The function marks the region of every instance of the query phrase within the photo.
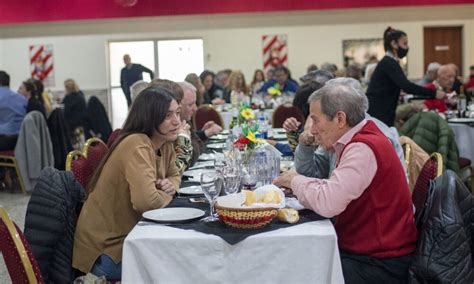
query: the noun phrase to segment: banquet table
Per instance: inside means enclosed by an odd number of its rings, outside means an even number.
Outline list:
[[[195,231],[186,227],[181,228],[154,223],[147,223],[135,226],[125,240],[122,261],[122,283],[281,283],[343,283],[343,277],[338,248],[336,234],[332,223],[328,220],[318,220],[304,223],[252,235],[232,245],[217,235]]]
[[[474,128],[473,124],[463,123],[449,123],[449,125],[453,131],[455,136],[456,143],[458,147],[459,151],[459,156],[470,159],[474,164]]]
[[[224,127],[224,129],[228,129],[233,116],[232,110],[223,111],[222,109],[217,109],[221,116],[223,121]],[[271,126],[273,111],[275,110],[271,109],[267,109],[263,111],[263,114],[267,117],[268,121],[268,122]],[[260,111],[256,110],[255,113],[257,116],[260,115]],[[258,117],[255,118],[258,119]]]

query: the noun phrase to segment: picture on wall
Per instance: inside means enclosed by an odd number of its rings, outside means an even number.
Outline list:
[[[266,35],[262,36],[263,66],[264,71],[266,74],[268,70],[274,68],[278,65],[282,65],[287,66],[288,62],[287,35]]]
[[[380,61],[385,54],[385,51],[383,45],[383,39],[379,38],[373,39],[355,39],[343,40],[342,44],[343,52],[343,61],[344,67],[355,64],[364,70],[367,65],[373,63]],[[400,61],[400,64],[405,73],[407,73],[407,57]]]
[[[36,79],[41,80],[46,87],[52,87],[55,85],[54,76],[53,53],[53,46],[51,43],[46,45],[30,45],[29,47],[30,69],[30,73],[32,78]]]

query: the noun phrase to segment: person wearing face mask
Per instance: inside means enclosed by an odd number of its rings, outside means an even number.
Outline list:
[[[384,33],[384,48],[386,53],[375,69],[368,87],[367,94],[369,102],[369,108],[368,113],[372,116],[380,120],[390,127],[394,125],[396,110],[401,90],[407,93],[412,94],[417,98],[422,99],[443,99],[446,95],[443,91],[439,91],[422,87],[415,84],[409,81],[401,68],[398,61],[407,55],[409,49],[407,36],[405,32],[388,27]]]

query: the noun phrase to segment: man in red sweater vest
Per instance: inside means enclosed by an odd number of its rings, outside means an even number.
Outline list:
[[[327,82],[325,86],[317,91],[309,98],[310,114],[313,124],[311,131],[320,146],[336,154],[336,167],[329,179],[321,179],[305,177],[293,172],[284,173],[273,182],[278,186],[288,188],[295,194],[302,205],[327,218],[335,218],[335,228],[338,238],[338,245],[341,252],[341,263],[346,283],[406,283],[408,279],[408,267],[411,261],[411,255],[416,247],[417,233],[414,221],[411,197],[402,165],[389,141],[374,123],[365,119],[365,111],[367,104],[367,96],[349,84],[344,84],[335,79]]]
[[[438,70],[438,74],[436,79],[431,83],[424,86],[428,88],[437,90],[442,91],[447,93],[452,91],[456,75],[456,71],[452,66],[448,65],[442,65]],[[443,114],[447,109],[447,104],[454,104],[456,103],[451,103],[448,98],[440,100],[438,99],[426,100],[424,103],[427,108],[433,110],[437,110]]]

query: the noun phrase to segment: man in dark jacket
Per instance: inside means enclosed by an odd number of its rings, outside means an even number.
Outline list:
[[[149,74],[152,81],[154,77],[153,71],[147,68],[140,64],[136,64],[132,63],[129,55],[125,54],[123,58],[124,62],[126,66],[121,70],[121,76],[120,81],[121,87],[126,97],[128,106],[130,107],[131,103],[130,87],[136,82],[143,79],[143,71]]]
[[[40,268],[45,283],[73,283],[75,275],[72,265],[72,255],[75,227],[79,213],[84,197],[84,191],[80,184],[75,180],[73,174],[70,172],[59,171],[52,168],[46,168],[42,171],[40,179],[36,185],[28,204],[25,220],[25,227],[24,234],[26,239],[29,243]]]

